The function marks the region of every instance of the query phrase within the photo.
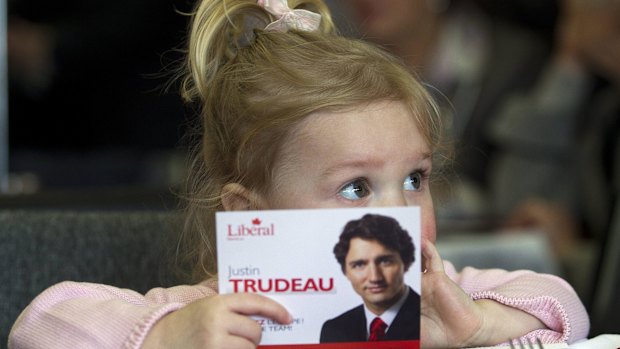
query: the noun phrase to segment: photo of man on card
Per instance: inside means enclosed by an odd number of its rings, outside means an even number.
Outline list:
[[[351,342],[393,340],[419,340],[420,297],[413,289],[404,283],[404,275],[413,264],[415,248],[411,237],[394,218],[376,214],[366,214],[362,218],[350,221],[345,226],[333,251],[342,271],[351,284],[356,293],[362,297],[362,304],[324,323],[321,330],[320,343],[337,342]]]

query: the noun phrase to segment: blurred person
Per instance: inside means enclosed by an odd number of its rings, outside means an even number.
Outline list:
[[[506,211],[533,197],[566,206],[572,213],[580,214],[579,203],[582,196],[580,184],[588,184],[579,181],[579,176],[567,176],[568,173],[579,173],[580,161],[585,157],[598,155],[593,153],[583,154],[584,141],[593,130],[604,116],[595,116],[603,101],[600,92],[608,90],[618,78],[620,68],[618,35],[620,31],[620,5],[613,1],[588,2],[577,0],[563,0],[555,34],[554,50],[544,72],[533,88],[525,93],[515,94],[507,98],[501,113],[492,118],[487,129],[490,138],[503,149],[497,153],[492,167],[491,186],[492,200]],[[610,111],[600,111],[606,115]]]
[[[597,264],[596,256],[599,243],[603,243],[610,228],[614,203],[618,202],[616,178],[620,159],[618,144],[620,137],[620,39],[620,4],[616,1],[595,1],[563,0],[556,33],[557,37],[555,55],[552,62],[558,67],[565,67],[556,72],[555,88],[550,84],[540,90],[547,91],[548,110],[534,109],[536,95],[525,95],[513,112],[512,118],[532,123],[555,117],[557,125],[552,129],[553,124],[549,123],[547,135],[541,133],[531,135],[530,139],[512,137],[516,144],[529,144],[536,137],[546,139],[564,129],[564,149],[558,152],[567,165],[548,172],[549,179],[541,181],[540,186],[549,186],[572,193],[572,199],[563,201],[551,196],[540,196],[523,200],[508,219],[508,227],[541,227],[551,236],[556,253],[566,265],[567,277],[580,280],[576,285],[582,293],[589,293],[593,277],[591,268]],[[513,172],[516,167],[528,161],[539,167],[545,165],[535,163],[523,155],[506,153],[497,164],[497,178],[504,181],[495,183],[498,194],[501,187],[518,179],[518,175]],[[509,125],[499,123],[495,125],[498,135],[505,134]],[[560,186],[553,182],[554,177],[558,184],[570,178],[570,184]],[[563,104],[571,108],[560,109]]]
[[[53,60],[54,36],[51,29],[45,25],[32,22],[18,16],[14,16],[9,19],[7,35],[7,50],[10,72],[12,80],[17,87],[30,95],[36,95],[48,89],[53,78],[54,67]]]

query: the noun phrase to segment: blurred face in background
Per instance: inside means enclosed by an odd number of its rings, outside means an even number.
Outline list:
[[[421,26],[425,26],[427,22],[433,19],[436,14],[430,9],[429,4],[434,0],[347,0],[349,6],[350,6],[362,36],[377,42],[385,44],[402,40],[402,36],[407,36],[418,31]]]

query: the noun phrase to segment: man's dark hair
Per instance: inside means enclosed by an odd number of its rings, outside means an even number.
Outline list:
[[[377,241],[385,247],[398,252],[405,266],[405,271],[407,271],[414,261],[414,254],[415,248],[411,237],[406,230],[401,227],[397,220],[391,217],[375,214],[366,214],[360,219],[349,221],[345,226],[333,251],[336,258],[344,273],[346,269],[345,264],[346,256],[349,250],[350,242],[353,238],[359,238],[370,241]]]

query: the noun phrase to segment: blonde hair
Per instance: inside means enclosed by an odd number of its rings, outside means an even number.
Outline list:
[[[438,144],[440,132],[439,116],[435,104],[424,88],[396,58],[371,44],[338,35],[327,7],[321,0],[290,0],[290,8],[304,8],[318,13],[322,16],[320,28],[315,32],[290,31],[285,33],[263,31],[264,27],[274,19],[253,0],[203,0],[198,2],[192,17],[188,49],[182,86],[182,95],[187,101],[200,103],[200,125],[196,127],[197,144],[193,150],[188,177],[186,220],[183,239],[187,251],[183,251],[193,268],[193,280],[198,281],[216,273],[216,257],[214,233],[214,212],[222,210],[221,191],[226,183],[239,183],[250,189],[265,193],[272,182],[274,165],[287,134],[306,116],[320,110],[338,110],[380,100],[398,100],[407,103],[428,144],[432,147]]]

